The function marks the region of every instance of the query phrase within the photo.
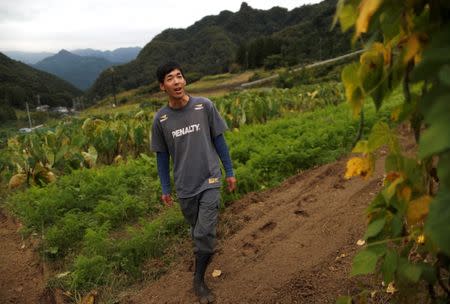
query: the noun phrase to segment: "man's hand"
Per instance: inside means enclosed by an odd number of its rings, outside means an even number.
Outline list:
[[[170,194],[164,194],[161,196],[161,200],[165,203],[164,204],[169,207],[173,206],[173,200]]]
[[[227,177],[226,180],[228,186],[227,188],[229,192],[234,192],[237,187],[237,179],[233,176],[229,177]]]

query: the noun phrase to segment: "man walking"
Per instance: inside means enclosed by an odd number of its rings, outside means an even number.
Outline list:
[[[169,167],[169,159],[172,157],[175,186],[181,209],[185,219],[191,226],[192,237],[194,242],[195,268],[193,285],[195,294],[199,297],[200,303],[210,303],[215,300],[211,290],[205,285],[204,276],[208,265],[214,252],[216,240],[216,228],[220,199],[221,173],[219,157],[225,169],[227,186],[229,191],[235,191],[237,182],[233,170],[228,148],[223,135],[227,128],[226,124],[211,101],[206,98],[188,96],[185,91],[186,81],[180,65],[175,62],[168,62],[158,67],[156,73],[160,87],[168,96],[168,104],[160,109],[155,116],[152,128],[152,150],[157,153],[157,166],[162,188],[162,200],[168,207],[173,205],[171,194]]]

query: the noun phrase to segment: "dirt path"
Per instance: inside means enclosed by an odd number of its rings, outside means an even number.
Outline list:
[[[44,296],[45,282],[43,272],[43,268],[39,258],[35,251],[36,244],[31,238],[24,242],[18,232],[20,224],[16,222],[10,217],[4,214],[0,208],[0,299],[0,303],[47,303]]]
[[[285,181],[281,186],[266,192],[251,194],[240,200],[233,203],[222,216],[222,235],[218,251],[208,271],[219,269],[223,272],[219,278],[213,278],[209,275],[207,281],[214,290],[217,298],[217,303],[334,303],[338,295],[348,294],[358,286],[356,280],[348,278],[352,258],[357,250],[356,242],[364,233],[365,225],[364,210],[381,186],[382,176],[382,163],[380,158],[374,177],[367,181],[357,178],[347,181],[342,178],[345,168],[346,159],[304,172]],[[123,297],[121,303],[196,303],[191,289],[192,275],[192,260],[187,258],[182,263],[175,265],[169,273],[157,281],[137,288]],[[226,236],[222,236],[231,227],[235,227],[235,232]]]

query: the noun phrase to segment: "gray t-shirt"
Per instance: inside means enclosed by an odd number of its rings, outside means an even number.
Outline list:
[[[209,99],[201,97],[195,97],[189,96],[189,101],[182,109],[173,109],[168,106],[165,106],[159,110],[155,116],[152,128],[151,150],[155,152],[168,152],[173,160],[175,185],[178,197],[183,198],[192,197],[209,188],[216,188],[221,186],[221,173],[218,155],[213,144],[212,139],[221,134],[227,130],[227,126],[214,105]]]

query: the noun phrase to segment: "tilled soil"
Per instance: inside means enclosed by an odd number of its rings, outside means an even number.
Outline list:
[[[44,295],[45,282],[44,277],[44,269],[39,257],[35,251],[36,242],[31,239],[24,241],[18,232],[20,228],[20,223],[16,222],[13,218],[7,215],[0,209],[0,303],[42,303]]]
[[[352,258],[357,250],[356,241],[362,237],[366,226],[364,210],[380,188],[382,181],[382,159],[378,160],[376,172],[373,177],[367,180],[356,178],[349,180],[342,179],[345,170],[346,158],[336,162],[306,171],[288,179],[280,186],[269,191],[249,194],[242,199],[231,204],[221,216],[220,240],[217,252],[208,270],[207,282],[214,291],[217,303],[334,303],[338,295],[346,295],[357,291],[361,283],[357,280],[349,278]],[[192,258],[188,257],[182,262],[173,266],[171,270],[157,281],[136,288],[122,297],[121,303],[197,303],[192,291]],[[219,269],[223,273],[215,279],[210,275],[214,269]],[[361,284],[369,284],[366,277]]]

